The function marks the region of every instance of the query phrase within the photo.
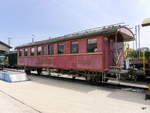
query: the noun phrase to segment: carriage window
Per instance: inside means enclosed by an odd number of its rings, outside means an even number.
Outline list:
[[[64,44],[59,44],[58,47],[58,54],[63,54],[64,52]]]
[[[23,56],[23,50],[21,48],[19,51],[19,56]]]
[[[78,42],[72,42],[71,45],[71,53],[78,53]]]
[[[34,56],[35,48],[31,48],[30,51],[30,55],[33,56]]]
[[[88,49],[87,47],[88,51],[89,52],[96,52],[97,50],[97,39],[88,39]]]
[[[47,55],[47,46],[43,47],[42,48],[42,55]]]
[[[48,47],[48,54],[50,55],[54,55],[54,47],[50,45]]]
[[[41,55],[42,48],[40,47],[38,47],[37,50],[37,55]]]
[[[27,47],[24,51],[24,56],[28,56],[28,50]]]

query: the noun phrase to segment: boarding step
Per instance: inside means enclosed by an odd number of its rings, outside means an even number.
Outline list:
[[[117,80],[117,78],[111,77],[104,77],[104,79],[115,80]]]

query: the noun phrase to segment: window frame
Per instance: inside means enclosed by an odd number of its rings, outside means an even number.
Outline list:
[[[52,44],[50,45],[48,45],[48,55],[54,55],[54,45]],[[52,47],[52,49],[49,48]],[[50,51],[51,50],[53,51]]]
[[[35,56],[35,47],[31,47],[30,50],[30,56]],[[33,50],[33,51],[32,52],[32,50]]]
[[[28,48],[25,48],[24,51],[24,56],[28,56]],[[26,50],[27,50],[27,51],[26,52]]]
[[[42,46],[37,46],[37,56],[41,56],[42,54]],[[41,48],[40,50],[39,52],[39,48]]]
[[[70,52],[71,54],[75,54],[79,53],[79,41],[74,40],[76,41],[71,41],[70,46]],[[75,52],[73,52],[73,45],[72,47],[73,43],[77,43],[77,51]]]
[[[87,39],[87,53],[93,53],[97,52],[98,46],[98,39],[96,38],[91,38]],[[96,40],[96,46],[93,51],[88,51],[90,50],[89,46],[91,45],[89,44],[95,44],[93,43],[89,43],[89,40]]]
[[[47,46],[40,46],[42,47],[42,51],[41,55],[45,56],[46,54],[47,56]],[[45,50],[44,51],[44,49],[45,49]]]
[[[19,49],[18,57],[19,55],[19,57],[23,56],[23,49]]]
[[[60,54],[64,54],[65,52],[65,44],[64,43],[61,43],[57,44],[57,53]],[[60,53],[62,51],[59,50],[60,48],[59,49],[60,45],[63,45],[63,51],[64,52]]]

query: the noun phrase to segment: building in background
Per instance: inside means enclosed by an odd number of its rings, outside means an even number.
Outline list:
[[[12,47],[5,43],[1,41],[0,42],[0,54],[3,54],[5,52],[9,52],[9,51]]]
[[[150,18],[146,18],[146,20],[145,18],[142,24],[142,27],[149,26],[150,26]]]
[[[147,47],[141,47],[141,48],[137,50],[140,50],[141,52],[148,51],[149,51],[149,48]]]

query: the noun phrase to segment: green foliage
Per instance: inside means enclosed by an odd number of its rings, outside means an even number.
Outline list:
[[[145,51],[145,56],[146,58],[150,58],[150,51]]]
[[[132,58],[136,58],[139,57],[139,51],[140,53],[140,57],[143,58],[143,52],[142,52],[138,50],[133,50],[129,52],[128,53],[128,57]],[[150,58],[150,51],[145,51],[145,52],[144,55],[145,53],[145,58]]]
[[[132,58],[136,58],[138,54],[137,55],[137,51],[133,50],[128,52],[128,57]]]

